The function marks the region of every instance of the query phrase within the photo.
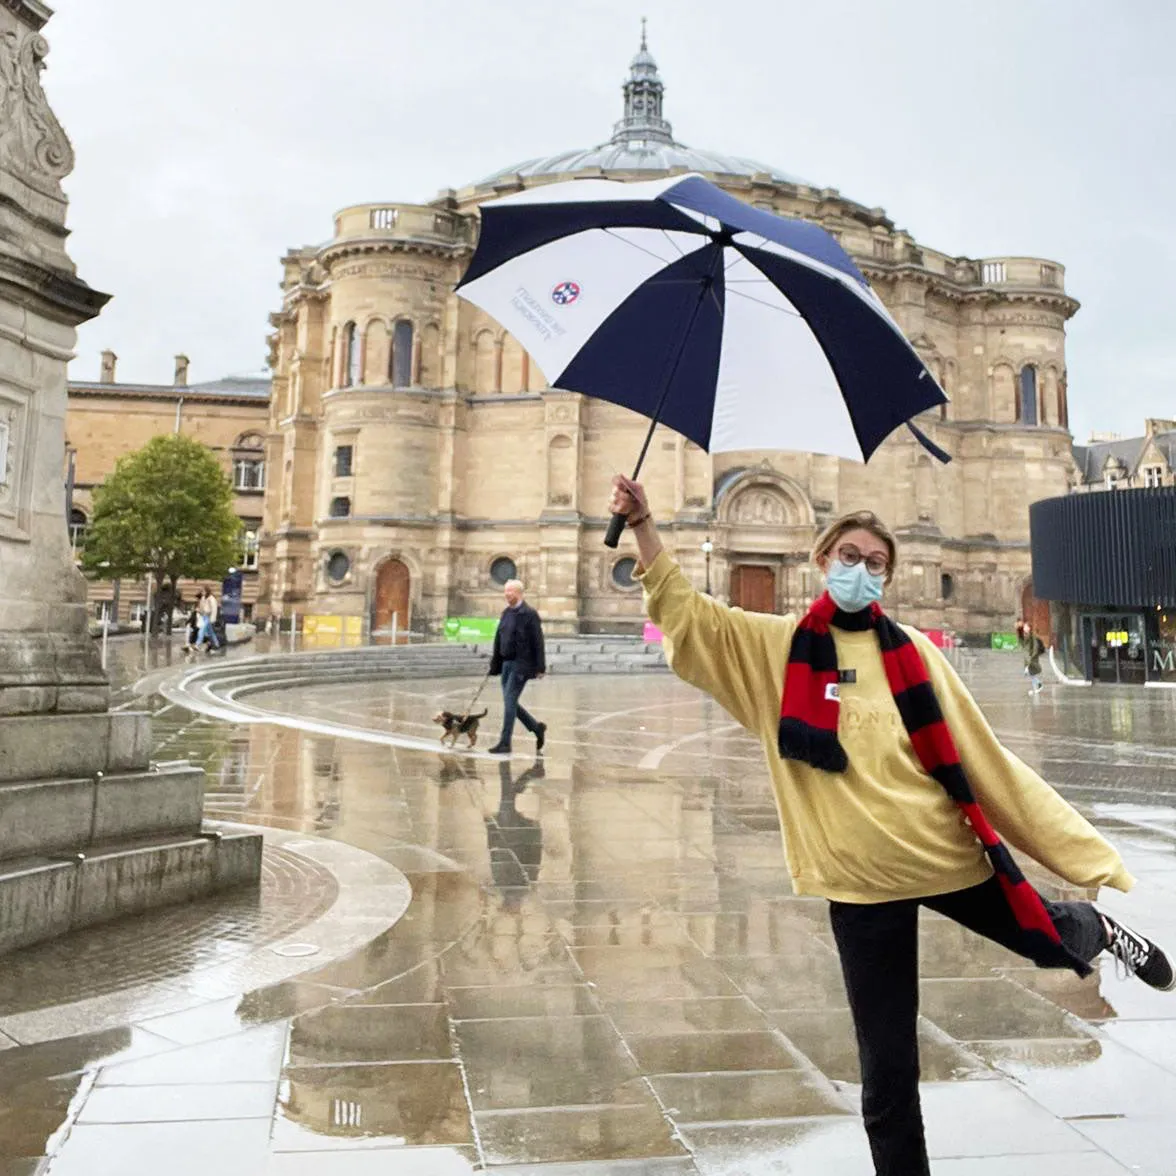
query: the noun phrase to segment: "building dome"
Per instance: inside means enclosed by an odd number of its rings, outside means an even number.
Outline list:
[[[674,139],[671,124],[663,116],[664,87],[647,44],[643,20],[641,45],[630,66],[630,75],[623,88],[624,116],[615,126],[611,140],[594,147],[573,149],[515,164],[482,180],[479,186],[508,182],[517,177],[528,179],[587,171],[664,173],[676,170],[748,177],[763,176],[772,182],[811,186],[808,181],[752,159],[688,147]]]

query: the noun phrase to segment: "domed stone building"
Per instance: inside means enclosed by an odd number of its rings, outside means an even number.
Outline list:
[[[710,456],[669,430],[659,430],[642,474],[667,541],[696,583],[737,604],[763,611],[802,609],[817,588],[806,563],[811,542],[823,522],[846,510],[871,507],[896,527],[904,554],[890,606],[909,623],[976,633],[1008,629],[1030,591],[1028,504],[1066,491],[1072,462],[1066,400],[1065,324],[1079,306],[1065,291],[1061,264],[1036,257],[958,257],[922,245],[878,209],[755,161],[690,148],[677,141],[665,113],[663,82],[643,40],[624,87],[624,115],[602,145],[522,162],[464,188],[444,191],[430,204],[364,204],[340,210],[327,244],[293,250],[284,259],[282,309],[272,317],[271,358],[273,377],[259,614],[331,614],[362,618],[363,626],[435,631],[446,616],[496,615],[503,581],[517,573],[552,631],[591,632],[636,627],[642,613],[630,546],[611,553],[601,545],[611,475],[632,465],[647,423],[619,407],[548,387],[541,371],[499,324],[452,292],[475,246],[480,203],[535,185],[581,177],[640,180],[697,171],[755,206],[819,223],[852,255],[952,400],[942,412],[927,414],[918,423],[955,460],[941,467],[902,429],[865,465],[808,453],[746,452]]]

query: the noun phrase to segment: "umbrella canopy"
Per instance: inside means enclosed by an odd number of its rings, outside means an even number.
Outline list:
[[[894,429],[948,399],[848,255],[821,227],[750,207],[696,174],[649,182],[577,180],[538,187],[482,205],[482,235],[458,292],[498,320],[534,358],[551,386],[607,400],[663,422],[710,452],[774,449],[810,451],[865,461]],[[947,457],[914,431],[944,461]]]

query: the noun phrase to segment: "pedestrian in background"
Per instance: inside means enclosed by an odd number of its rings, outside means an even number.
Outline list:
[[[1025,674],[1030,678],[1030,696],[1040,693],[1043,688],[1041,658],[1046,648],[1042,640],[1033,630],[1029,622],[1023,620],[1018,622],[1017,631],[1025,662]]]
[[[1084,976],[1104,949],[1154,989],[1176,988],[1172,966],[1162,949],[1085,902],[1047,902],[1030,886],[996,832],[1074,886],[1128,890],[1135,883],[1114,848],[1037,774],[1003,747],[949,662],[924,634],[887,618],[879,603],[896,570],[897,550],[893,534],[870,511],[847,515],[833,522],[816,540],[812,559],[825,578],[826,590],[803,617],[758,614],[724,606],[694,588],[662,548],[643,487],[618,475],[608,511],[625,515],[636,536],[647,614],[663,633],[666,658],[679,677],[707,692],[760,741],[768,761],[794,892],[827,898],[861,1062],[863,1117],[877,1176],[930,1176],[919,1094],[918,1013],[918,923],[920,907],[926,906],[1044,967],[1067,967]]]
[[[201,608],[205,590],[201,588],[197,591],[194,601],[189,610],[186,621],[186,642],[184,648],[185,652],[190,654],[196,652],[197,642],[200,628]]]
[[[204,589],[199,608],[200,616],[196,645],[197,649],[204,646],[206,653],[211,653],[215,649],[219,649],[221,645],[216,628],[219,617],[219,603],[211,588]]]
[[[533,717],[520,703],[519,699],[527,682],[544,676],[546,669],[544,642],[541,620],[538,614],[524,599],[524,587],[521,581],[512,578],[503,586],[506,605],[496,630],[489,672],[490,676],[501,675],[504,710],[502,730],[498,741],[489,754],[505,754],[511,751],[512,737],[516,719],[536,738],[536,753],[543,751],[547,726]]]

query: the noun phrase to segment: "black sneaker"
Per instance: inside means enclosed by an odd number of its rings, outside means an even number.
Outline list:
[[[511,746],[500,741],[488,750],[488,754],[494,755],[511,754]]]
[[[1120,924],[1100,911],[1101,916],[1111,928],[1107,949],[1123,967],[1128,975],[1135,975],[1153,988],[1163,991],[1176,990],[1176,976],[1171,963],[1162,949],[1146,938]]]
[[[545,742],[547,728],[547,724],[540,722],[536,734],[536,754],[542,752]]]

